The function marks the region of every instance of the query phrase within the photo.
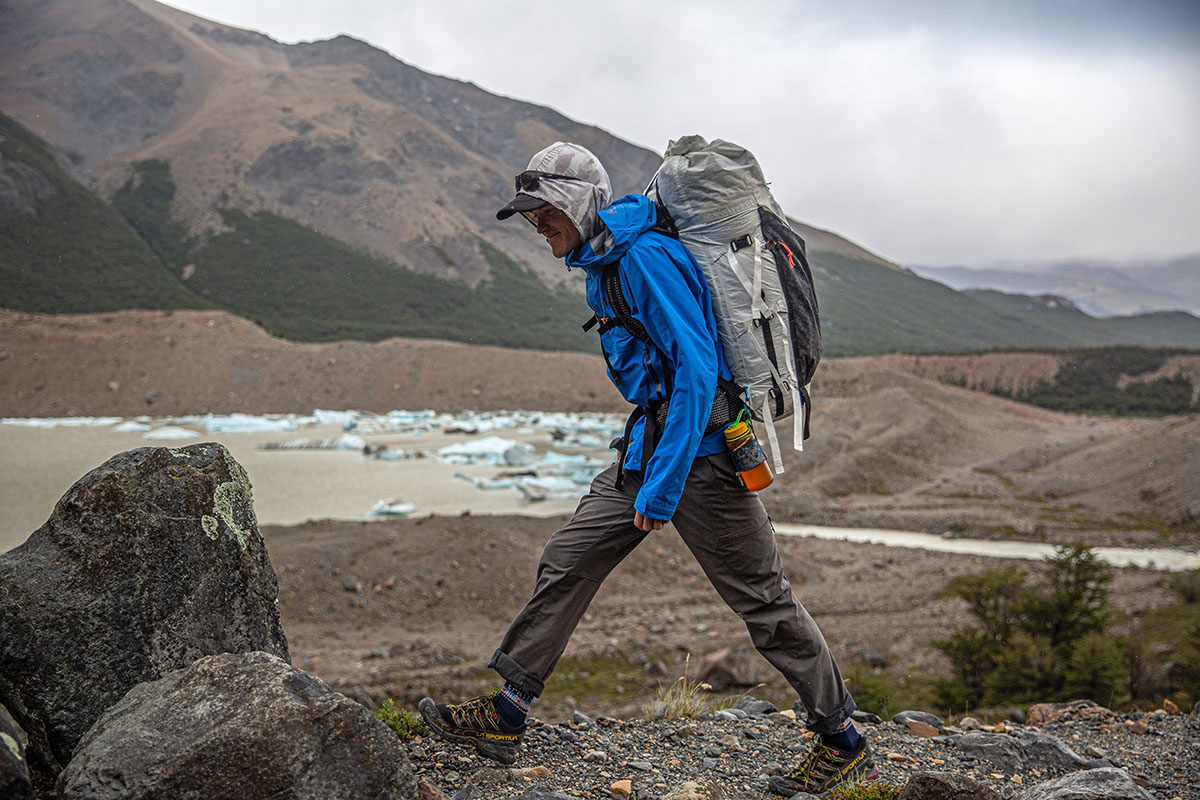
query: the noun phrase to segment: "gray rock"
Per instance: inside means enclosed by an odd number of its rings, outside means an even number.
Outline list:
[[[518,800],[578,800],[578,798],[559,792],[546,790],[534,789],[520,794]]]
[[[137,683],[158,678],[211,653],[263,650],[288,659],[287,643],[279,620],[276,579],[256,523],[247,474],[222,445],[209,443],[177,449],[143,448],[119,454],[81,478],[58,502],[49,520],[22,545],[0,556],[0,667],[0,700],[29,735],[29,767],[54,776],[69,759],[76,744],[102,713]]]
[[[572,713],[572,723],[583,726],[591,726],[594,724],[592,719],[588,716],[580,712],[576,711]]]
[[[1036,785],[1021,796],[1021,800],[1153,800],[1153,796],[1135,784],[1129,775],[1123,770],[1112,768],[1100,768],[1074,773]]]
[[[705,777],[697,780],[691,780],[674,787],[664,796],[663,800],[724,800],[727,796],[718,782],[710,778]]]
[[[860,710],[856,710],[852,713],[852,717],[855,721],[876,726],[882,722],[881,718],[876,714]]]
[[[724,648],[701,658],[696,667],[696,681],[709,684],[716,691],[724,691],[736,687],[753,686],[758,682],[755,678],[755,670],[749,654],[730,648]]]
[[[0,797],[10,800],[32,800],[35,796],[25,755],[27,736],[2,704],[0,706]]]
[[[964,775],[942,772],[918,772],[911,776],[899,795],[897,800],[1001,800],[1001,796],[990,788]]]
[[[914,710],[905,710],[896,714],[892,719],[893,723],[903,726],[906,721],[911,719],[928,724],[936,728],[940,728],[944,727],[944,721],[935,715],[926,712]]]
[[[868,647],[858,652],[856,656],[857,660],[870,667],[885,668],[890,664],[888,657],[883,653],[873,648]]]
[[[1029,768],[1042,769],[1079,769],[1112,765],[1107,762],[1084,759],[1058,738],[1048,734],[1020,731],[1011,735],[988,733],[971,733],[953,737],[954,744],[966,754],[988,761],[999,770],[1010,773]]]
[[[265,652],[212,655],[154,681],[139,684],[103,715],[81,741],[72,760],[60,775],[57,788],[60,800],[106,800],[172,797],[180,800],[224,797],[255,798],[291,797],[330,800],[358,798],[416,798],[416,781],[400,739],[361,705],[336,692],[318,679]]]
[[[736,708],[741,710],[750,715],[775,713],[779,710],[771,703],[751,696],[743,696],[736,705]]]

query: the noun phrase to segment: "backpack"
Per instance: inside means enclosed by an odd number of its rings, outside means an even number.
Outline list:
[[[678,238],[699,264],[709,284],[723,353],[745,404],[754,418],[764,423],[777,474],[784,471],[773,421],[794,415],[793,448],[801,450],[810,433],[810,384],[822,352],[818,306],[803,239],[788,225],[784,213],[770,193],[758,163],[750,152],[733,143],[692,135],[670,142],[662,164],[645,191],[660,210],[656,231]],[[650,339],[631,316],[617,279],[606,279],[604,288],[619,323],[644,342]],[[719,385],[712,417],[725,416],[722,397],[729,394]],[[660,426],[666,413],[664,407],[657,416]]]

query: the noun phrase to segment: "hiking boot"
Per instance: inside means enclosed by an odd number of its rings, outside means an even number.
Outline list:
[[[427,697],[419,702],[418,709],[430,729],[444,739],[473,745],[479,754],[507,765],[515,762],[518,748],[523,737],[525,725],[514,728],[506,724],[496,707],[497,692],[488,695],[474,698],[459,704],[440,704]]]
[[[866,738],[862,738],[858,748],[853,751],[843,751],[827,745],[818,737],[813,747],[800,766],[785,776],[771,776],[768,781],[770,790],[779,795],[790,797],[800,792],[823,796],[836,787],[874,779],[878,776]]]

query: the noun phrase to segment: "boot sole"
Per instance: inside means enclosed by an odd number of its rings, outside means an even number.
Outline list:
[[[454,742],[473,745],[480,755],[506,765],[516,763],[518,745],[508,745],[471,735],[457,733],[446,727],[434,701],[430,698],[423,698],[418,705],[418,709],[429,728],[441,738]]]

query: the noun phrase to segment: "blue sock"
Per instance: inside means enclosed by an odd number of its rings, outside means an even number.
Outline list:
[[[525,693],[510,683],[506,683],[503,689],[498,693],[496,701],[496,708],[502,719],[508,727],[517,728],[524,725],[533,697]]]
[[[832,734],[821,734],[822,740],[826,745],[842,751],[853,751],[857,749],[861,738],[852,723],[850,718],[846,718],[841,729],[837,732]]]

